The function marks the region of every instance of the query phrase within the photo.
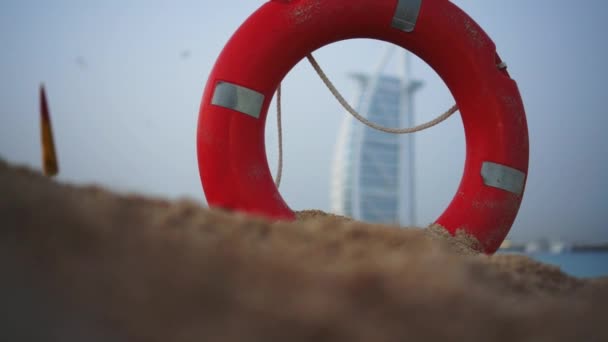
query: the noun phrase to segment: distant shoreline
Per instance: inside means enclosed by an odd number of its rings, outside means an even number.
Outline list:
[[[608,252],[608,242],[594,243],[568,243],[559,241],[551,242],[544,240],[534,241],[526,243],[516,243],[506,240],[498,251],[503,252],[519,252],[528,254],[533,253],[540,253],[544,252],[557,254],[564,253],[575,253]]]

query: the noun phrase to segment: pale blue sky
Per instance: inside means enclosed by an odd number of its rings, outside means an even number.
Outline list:
[[[196,125],[202,90],[215,59],[232,33],[264,1],[132,1],[2,0],[0,8],[0,156],[12,162],[40,168],[37,90],[41,81],[47,86],[61,169],[60,180],[76,183],[98,183],[120,191],[132,191],[173,198],[185,196],[204,201],[197,170],[195,147]],[[520,213],[510,235],[518,240],[550,235],[571,240],[608,239],[608,156],[604,130],[608,127],[605,85],[608,75],[605,63],[608,55],[605,14],[608,10],[606,1],[592,0],[577,2],[561,0],[454,1],[484,28],[495,42],[514,79],[518,82],[527,111],[531,149],[528,185]],[[285,168],[281,192],[292,208],[329,209],[329,177],[336,130],[345,114],[306,62],[300,63],[284,81]],[[455,116],[439,127],[417,134],[418,216],[421,224],[430,223],[442,212],[452,198],[460,180],[464,158],[464,140],[460,118]],[[346,75],[353,71],[371,71],[383,52],[386,43],[358,40],[334,44],[314,54],[347,98],[355,88]],[[450,106],[453,101],[445,86],[429,67],[416,59],[412,73],[426,84],[416,98],[417,122],[427,121]],[[272,112],[267,129],[267,147],[272,171],[276,168],[276,128]],[[191,53],[186,59],[180,56],[185,49]]]

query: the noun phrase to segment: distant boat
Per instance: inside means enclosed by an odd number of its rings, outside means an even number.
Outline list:
[[[549,241],[544,239],[542,240],[534,241],[526,243],[524,251],[526,253],[544,253],[559,254],[567,252],[570,250],[570,245],[562,241]]]
[[[526,244],[524,250],[525,253],[536,253],[541,251],[541,247],[539,243],[537,242],[529,242],[527,243]]]
[[[560,241],[555,241],[550,243],[549,252],[553,254],[559,254],[567,252],[570,250],[570,246],[564,242]]]

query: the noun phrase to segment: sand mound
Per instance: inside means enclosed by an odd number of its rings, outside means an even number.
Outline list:
[[[29,171],[0,163],[0,268],[1,280],[0,341],[341,341],[523,341],[608,340],[606,325],[608,297],[607,279],[585,280],[569,277],[557,269],[517,255],[484,256],[438,231],[370,225],[316,211],[299,212],[297,223],[272,222],[240,214],[204,209],[189,201],[171,202],[134,196],[119,196],[95,187],[84,188],[57,184]]]

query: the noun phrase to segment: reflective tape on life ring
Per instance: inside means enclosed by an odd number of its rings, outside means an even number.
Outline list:
[[[515,219],[523,196],[528,168],[528,135],[524,107],[516,84],[510,77],[497,54],[494,43],[470,17],[448,0],[274,0],[266,3],[245,21],[224,47],[210,75],[204,92],[200,109],[197,136],[197,150],[200,175],[207,200],[211,206],[228,208],[277,219],[294,219],[294,214],[282,198],[273,181],[265,153],[264,130],[269,105],[279,84],[289,71],[308,54],[323,46],[345,39],[368,38],[390,42],[410,51],[428,63],[442,78],[452,93],[460,110],[466,137],[466,157],[463,177],[454,199],[435,222],[453,234],[461,230],[475,237],[487,253],[493,253],[504,239]]]

